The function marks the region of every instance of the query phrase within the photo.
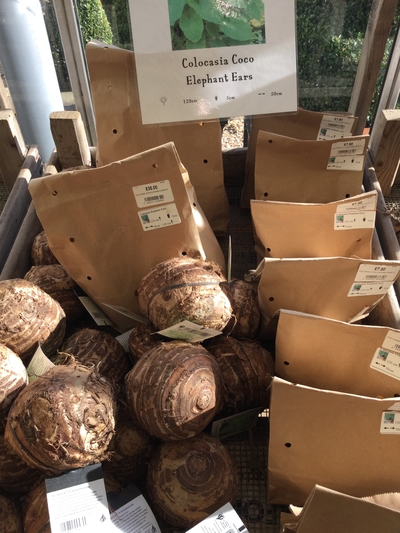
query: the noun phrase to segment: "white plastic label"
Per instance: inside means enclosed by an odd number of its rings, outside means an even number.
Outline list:
[[[65,532],[75,530],[86,533],[99,532],[109,532],[112,526],[110,518],[104,482],[100,465],[90,465],[94,468],[87,467],[72,471],[59,477],[46,479],[47,502],[52,532]],[[87,475],[88,469],[92,471],[91,476]]]
[[[381,346],[385,349],[393,351],[400,353],[400,331],[396,330],[389,330]]]
[[[31,382],[38,377],[45,373],[46,371],[55,366],[47,357],[42,350],[40,344],[39,345],[34,354],[27,368],[28,378],[29,376],[29,382]]]
[[[221,334],[221,332],[216,330],[207,328],[203,326],[193,323],[189,321],[184,321],[169,327],[163,330],[158,331],[157,333],[170,338],[183,340],[187,342],[200,342],[213,337],[217,336]]]
[[[352,135],[351,132],[354,122],[354,117],[339,116],[331,115],[323,115],[321,122],[317,140],[327,140],[346,137]]]
[[[175,203],[171,203],[160,207],[142,211],[139,211],[138,214],[144,231],[149,231],[159,229],[165,227],[170,226],[181,223],[181,220]]]
[[[160,529],[153,513],[143,495],[138,496],[119,508],[111,514],[111,520],[115,529],[111,529],[110,531],[118,531],[124,533],[160,533]]]
[[[156,182],[133,187],[133,191],[136,201],[138,207],[141,208],[159,204],[170,203],[174,201],[174,196],[168,179]]]
[[[244,533],[248,533],[248,531],[241,520],[239,516],[233,508],[231,504],[227,503],[211,515],[189,530],[185,533],[238,533],[236,532]]]

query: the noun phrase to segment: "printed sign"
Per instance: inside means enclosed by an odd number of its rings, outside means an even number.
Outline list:
[[[178,0],[129,0],[129,5],[142,119],[143,124],[150,124],[213,119],[234,116],[290,112],[296,112],[298,107],[297,80],[296,21],[294,0]]]

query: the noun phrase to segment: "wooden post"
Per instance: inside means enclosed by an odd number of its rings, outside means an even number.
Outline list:
[[[27,152],[27,148],[14,111],[10,109],[0,110],[0,173],[2,176],[8,192],[10,193],[23,163]]]
[[[0,272],[2,270],[12,247],[31,202],[31,197],[28,188],[29,183],[32,178],[42,175],[43,166],[41,158],[39,154],[37,146],[30,146],[26,157],[10,194],[5,205],[0,217]]]
[[[67,169],[72,167],[85,166],[91,166],[91,154],[83,122],[79,111],[58,111],[50,114],[50,125],[58,156],[59,163],[62,169]]]
[[[383,58],[386,44],[390,33],[397,5],[397,0],[373,0],[359,64],[348,111],[360,118],[353,135],[361,135],[364,129]]]
[[[380,121],[382,129],[382,133],[379,144],[373,157],[376,175],[381,187],[383,196],[390,196],[391,189],[396,177],[398,171],[400,160],[400,110],[390,109],[382,111],[385,119]]]

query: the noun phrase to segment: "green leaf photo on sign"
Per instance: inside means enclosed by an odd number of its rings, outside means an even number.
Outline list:
[[[178,50],[210,48],[265,43],[265,30],[264,7],[262,0],[168,0],[171,34],[172,50]]]

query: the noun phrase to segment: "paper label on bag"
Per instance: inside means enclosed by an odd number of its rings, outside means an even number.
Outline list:
[[[160,181],[133,187],[133,191],[136,201],[138,207],[141,208],[159,204],[170,203],[174,201],[174,197],[169,180]]]
[[[335,213],[334,226],[334,230],[344,230],[355,229],[370,228],[374,228],[375,224],[375,211],[370,211],[358,213],[354,212],[350,213]]]
[[[382,414],[380,430],[380,434],[400,434],[400,411],[384,411]]]
[[[157,208],[141,211],[138,212],[139,217],[144,231],[149,231],[154,230],[173,225],[180,224],[181,220],[175,202],[170,204],[164,205]]]
[[[365,296],[376,295],[380,295],[385,294],[389,290],[393,283],[394,282],[376,282],[378,283],[373,282],[367,283],[369,282],[354,282],[351,287],[350,292],[346,295],[349,297]]]
[[[247,529],[238,515],[230,503],[227,503],[201,522],[187,531],[186,533],[248,533]]]
[[[360,139],[362,140],[337,142],[332,144],[330,155],[327,167],[328,170],[341,170],[360,171],[363,169],[364,161],[364,157],[365,139]]]
[[[51,531],[65,532],[75,530],[85,533],[108,531],[112,528],[101,465],[91,465],[81,469],[72,471],[54,478],[49,478],[45,480],[46,485],[47,501],[50,520]]]
[[[375,352],[373,358],[369,367],[396,379],[400,380],[400,354],[383,348],[384,347],[379,347]]]
[[[34,354],[27,368],[28,377],[30,382],[34,381],[38,377],[45,373],[46,371],[55,366],[47,357],[42,350],[40,344],[39,345]]]
[[[345,202],[338,204],[336,211],[338,213],[366,212],[367,211],[376,211],[377,195],[372,195],[365,198],[353,201]]]
[[[398,352],[400,355],[400,331],[396,330],[390,330],[387,334],[382,344],[383,348],[391,351]]]
[[[329,140],[331,139],[347,137],[352,135],[351,131],[354,123],[354,117],[339,116],[331,115],[323,115],[318,133],[317,140]]]
[[[398,275],[400,270],[400,266],[393,265],[389,265],[381,264],[383,265],[371,264],[361,264],[358,269],[354,282],[385,282],[389,281],[394,282]]]

